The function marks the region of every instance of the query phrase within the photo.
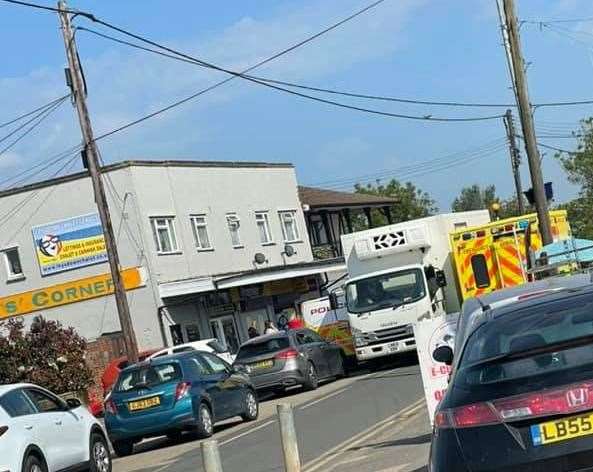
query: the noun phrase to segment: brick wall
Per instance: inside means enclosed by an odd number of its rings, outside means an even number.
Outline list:
[[[101,378],[106,367],[112,360],[122,356],[125,351],[125,344],[121,333],[117,333],[100,336],[97,340],[88,343],[86,361],[93,373],[93,385],[89,388],[88,395],[90,401],[97,400],[103,402],[103,394],[101,382]]]

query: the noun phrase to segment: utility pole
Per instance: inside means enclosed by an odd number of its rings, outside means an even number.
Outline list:
[[[136,363],[138,359],[138,350],[128,305],[126,293],[120,271],[119,257],[114,233],[100,170],[98,149],[94,139],[92,127],[86,104],[86,93],[74,35],[72,30],[71,21],[65,1],[59,0],[58,5],[62,32],[69,66],[70,84],[78,114],[84,145],[83,151],[86,155],[95,198],[103,229],[109,263],[120,324],[124,338],[127,356],[130,363]]]
[[[543,245],[549,244],[553,242],[548,208],[536,139],[532,113],[530,104],[519,35],[519,30],[515,13],[514,0],[503,0],[506,30],[508,35],[512,65],[514,83],[525,144],[539,225],[539,229]]]
[[[509,149],[517,197],[518,210],[520,215],[525,214],[524,201],[520,171],[520,167],[521,159],[520,152],[516,145],[514,124],[513,119],[512,112],[509,108],[505,114],[504,120],[509,142]]]

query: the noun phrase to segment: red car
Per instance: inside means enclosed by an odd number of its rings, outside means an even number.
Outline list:
[[[107,366],[101,378],[103,393],[104,397],[109,393],[113,385],[116,381],[121,370],[129,365],[126,355],[112,360]],[[89,402],[89,409],[94,416],[102,415],[104,410],[104,405],[102,400],[98,398],[91,398]],[[139,361],[143,361],[159,349],[151,349],[139,353]]]

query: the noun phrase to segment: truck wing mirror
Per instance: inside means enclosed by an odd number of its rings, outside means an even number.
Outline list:
[[[438,347],[433,351],[432,355],[433,359],[437,362],[443,363],[450,366],[453,362],[453,351],[451,347],[447,345],[443,345]]]
[[[334,292],[330,292],[328,296],[329,298],[330,308],[331,310],[335,310],[339,308],[338,303],[338,297],[336,293]]]
[[[437,270],[436,272],[435,270],[435,279],[438,286],[438,287],[442,288],[447,286],[447,282],[445,273],[441,270]]]

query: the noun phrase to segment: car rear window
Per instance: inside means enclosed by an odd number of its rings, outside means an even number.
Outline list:
[[[142,366],[136,368],[122,373],[118,381],[116,388],[116,392],[125,392],[142,388],[150,388],[172,382],[179,382],[182,378],[182,373],[180,365],[176,362],[162,364]]]
[[[274,353],[281,350],[286,349],[290,346],[289,339],[286,337],[279,337],[248,344],[241,347],[237,355],[237,360],[269,354]]]
[[[574,369],[583,369],[593,362],[593,343],[585,345],[564,345],[544,353],[535,353],[526,357],[504,358],[506,354],[516,354],[567,342],[586,336],[593,336],[593,301],[579,297],[572,300],[539,305],[496,318],[479,328],[470,337],[460,361],[458,372],[455,377],[457,385],[475,386],[495,384],[501,382],[525,383],[529,378],[544,375],[553,383],[555,377],[565,377],[560,373]]]

